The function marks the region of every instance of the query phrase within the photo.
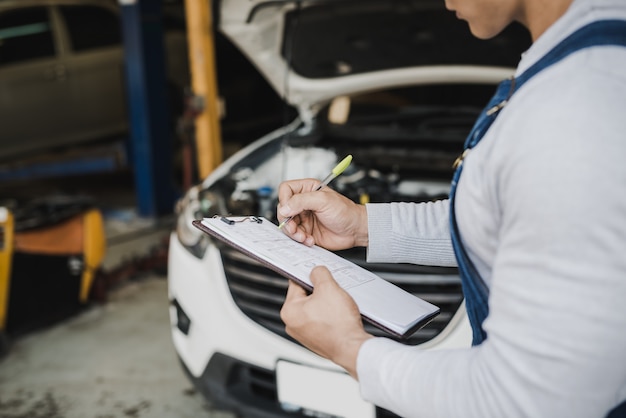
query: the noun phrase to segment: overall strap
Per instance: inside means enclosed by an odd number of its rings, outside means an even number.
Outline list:
[[[463,168],[463,160],[470,151],[483,137],[511,96],[536,74],[573,53],[582,49],[590,47],[607,45],[626,46],[626,20],[602,20],[586,25],[573,33],[556,46],[522,74],[516,78],[504,80],[498,87],[495,94],[481,113],[465,142],[463,154],[455,161],[454,166],[455,171],[451,185],[450,198],[450,226],[452,242],[459,269],[465,300],[467,313],[473,332],[473,346],[482,343],[487,337],[482,325],[489,312],[488,303],[489,290],[471,261],[462,243],[456,220],[455,209],[455,198],[457,185]]]

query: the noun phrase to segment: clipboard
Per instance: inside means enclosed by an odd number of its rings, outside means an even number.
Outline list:
[[[318,265],[324,265],[330,270],[338,284],[354,299],[364,320],[399,339],[405,339],[424,326],[440,313],[440,308],[406,291],[371,272],[332,252],[315,245],[310,247],[292,240],[267,219],[255,216],[227,217],[217,215],[212,218],[206,218],[191,222],[195,227],[252,258],[279,274],[297,283],[308,291],[313,291],[313,286],[309,278],[311,270]]]

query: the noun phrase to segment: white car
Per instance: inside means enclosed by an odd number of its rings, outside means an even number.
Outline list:
[[[347,154],[353,154],[353,164],[330,186],[358,202],[423,201],[447,197],[453,164],[475,119],[499,81],[511,75],[521,53],[531,44],[527,32],[515,26],[491,42],[473,39],[466,25],[445,9],[442,0],[364,1],[287,1],[223,0],[219,5],[218,28],[243,51],[287,103],[298,109],[299,117],[238,151],[178,202],[177,228],[170,238],[168,277],[173,342],[182,365],[195,385],[213,404],[243,417],[389,417],[394,415],[360,399],[357,383],[340,368],[306,349],[287,336],[279,316],[288,281],[238,252],[214,241],[191,225],[193,220],[216,215],[261,215],[276,223],[277,187],[282,180],[307,177],[322,178]],[[358,248],[338,253],[442,309],[440,315],[405,341],[419,349],[442,349],[469,346],[471,334],[464,307],[461,285],[456,269],[404,264],[366,264],[365,249]],[[382,335],[378,330],[366,325],[371,333]]]

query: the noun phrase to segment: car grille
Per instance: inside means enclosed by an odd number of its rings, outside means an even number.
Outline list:
[[[365,263],[365,249],[353,249],[337,253],[343,257],[373,272],[384,279],[441,308],[441,313],[425,326],[408,338],[400,341],[405,344],[412,345],[421,344],[434,338],[446,327],[458,309],[463,299],[460,279],[455,268],[433,267],[399,264]],[[278,335],[293,341],[286,333],[279,313],[283,303],[288,283],[287,279],[265,267],[255,260],[229,247],[220,247],[225,274],[232,297],[241,311],[255,322]],[[365,329],[373,335],[391,337],[364,321]]]

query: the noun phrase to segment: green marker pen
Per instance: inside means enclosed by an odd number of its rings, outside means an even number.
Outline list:
[[[352,155],[348,155],[340,162],[335,166],[331,172],[320,184],[314,191],[318,191],[329,184],[332,180],[341,174],[350,164],[352,160]],[[279,224],[278,228],[280,229],[288,222],[293,218],[289,217]]]

